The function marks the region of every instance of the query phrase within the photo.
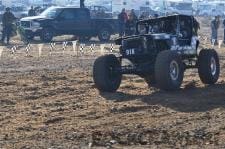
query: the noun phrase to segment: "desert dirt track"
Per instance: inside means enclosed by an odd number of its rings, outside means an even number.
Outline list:
[[[51,149],[103,148],[156,148],[225,148],[225,46],[220,49],[216,48],[220,55],[221,69],[221,74],[218,84],[211,86],[206,86],[201,83],[196,70],[189,70],[185,73],[184,82],[181,89],[175,92],[166,92],[153,88],[148,88],[144,80],[136,76],[124,76],[121,86],[117,93],[99,93],[95,87],[92,78],[92,67],[94,60],[99,54],[90,54],[80,57],[74,56],[72,51],[64,53],[54,53],[50,56],[48,51],[50,47],[44,47],[42,57],[37,57],[37,51],[34,47],[31,52],[31,56],[26,56],[25,50],[18,50],[15,55],[12,55],[9,50],[4,50],[0,62],[0,149],[40,149],[53,148]],[[208,35],[210,31],[208,25],[203,27],[200,35]],[[208,44],[200,46],[209,47],[211,46]],[[219,33],[221,38],[222,32]]]

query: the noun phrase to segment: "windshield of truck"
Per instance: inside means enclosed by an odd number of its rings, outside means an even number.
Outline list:
[[[62,8],[58,8],[52,7],[47,9],[39,15],[44,16],[48,18],[56,18],[62,10]]]

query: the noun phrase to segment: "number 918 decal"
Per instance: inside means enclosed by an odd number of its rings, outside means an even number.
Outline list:
[[[135,49],[127,49],[126,51],[126,55],[134,55],[135,53]]]

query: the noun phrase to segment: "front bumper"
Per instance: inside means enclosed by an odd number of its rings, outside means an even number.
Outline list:
[[[25,30],[33,32],[38,32],[36,31],[42,30],[42,27],[37,27],[39,28],[24,28]]]
[[[30,34],[34,36],[39,36],[41,32],[42,28],[43,27],[38,27],[40,28],[24,28],[25,34]]]

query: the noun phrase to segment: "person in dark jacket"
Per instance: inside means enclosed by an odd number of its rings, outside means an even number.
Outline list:
[[[80,0],[80,8],[85,8],[85,6],[84,1],[86,0]]]
[[[130,14],[133,20],[136,22],[138,21],[138,18],[134,11],[134,9],[132,9]]]
[[[119,35],[121,38],[124,34],[125,32],[125,26],[128,19],[127,13],[126,13],[125,9],[122,9],[122,12],[118,15],[119,25]]]
[[[223,20],[224,32],[224,38],[223,42],[225,45],[225,19]]]
[[[146,19],[145,11],[144,13],[143,11],[139,17],[139,20],[143,20]]]
[[[135,16],[131,13],[130,15],[129,13],[128,19],[126,23],[126,27],[125,34],[127,36],[134,35],[136,31],[136,25],[137,19],[136,21],[137,17],[136,19]]]
[[[211,40],[212,44],[213,44],[217,45],[218,43],[217,39],[218,37],[218,31],[220,24],[220,17],[219,16],[215,16],[215,17],[211,22]]]
[[[1,39],[2,43],[4,43],[5,39],[6,37],[7,39],[7,44],[9,44],[11,34],[12,34],[13,27],[13,23],[16,19],[16,18],[10,10],[9,6],[8,8],[7,6],[6,11],[3,15],[2,21],[3,27],[2,41]]]
[[[140,16],[139,15],[139,20],[149,19],[149,15],[148,12],[142,12]]]
[[[32,5],[31,8],[28,12],[28,16],[35,16],[36,14],[36,12],[34,8],[33,7]]]

